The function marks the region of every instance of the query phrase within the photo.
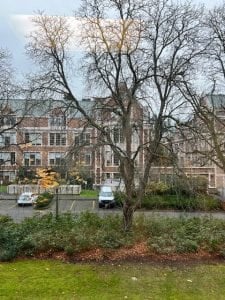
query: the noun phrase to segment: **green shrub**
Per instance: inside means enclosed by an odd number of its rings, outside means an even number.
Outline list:
[[[169,185],[170,189],[169,193],[171,194],[191,196],[199,194],[207,194],[207,190],[208,182],[206,178],[201,176],[192,177],[188,177],[183,175],[181,176],[173,176]]]
[[[198,177],[193,177],[189,178],[190,183],[193,188],[195,193],[202,194],[207,194],[208,183],[208,179],[206,177],[200,176],[196,176]]]
[[[187,238],[186,239],[178,238],[176,241],[176,247],[175,252],[182,253],[184,253],[197,252],[199,245],[198,245],[197,241]]]
[[[152,194],[159,195],[164,194],[169,191],[169,186],[165,183],[161,181],[157,182],[152,182],[147,185],[146,189],[146,193],[147,195]]]
[[[67,245],[64,250],[65,250],[66,254],[70,256],[74,254],[75,253],[75,249],[74,249],[73,245]]]
[[[25,236],[25,237],[21,239],[19,247],[20,251],[20,253],[24,254],[28,256],[32,256],[34,254],[36,246],[36,244],[34,240],[34,236],[32,235],[29,235]]]
[[[86,211],[88,212],[81,213],[79,217],[76,220],[76,225],[80,226],[84,228],[86,228],[91,231],[91,230],[95,230],[99,228],[101,228],[102,224],[102,218],[96,214]]]
[[[207,179],[203,177],[172,176],[172,177],[167,178],[167,184],[161,181],[157,182],[152,182],[147,185],[145,195],[142,201],[142,207],[149,209],[167,209],[169,208],[174,209],[193,210],[200,209],[207,210],[211,210],[221,208],[219,203],[215,198],[207,196]]]
[[[217,210],[222,208],[221,202],[216,198],[211,195],[198,195],[197,197],[198,205],[198,209],[206,211],[213,210]]]
[[[200,249],[203,249],[209,252],[220,252],[225,246],[225,222],[221,220],[212,219],[208,218],[183,218],[179,219],[165,218],[153,218],[152,220],[148,220],[148,242],[149,248],[157,253],[185,253],[196,252]]]
[[[128,244],[128,236],[123,233],[122,228],[122,219],[118,216],[116,216],[112,218],[111,216],[108,216],[103,219],[102,220],[102,225],[97,235],[96,241],[99,246],[105,248],[110,248],[115,249]]]
[[[114,196],[116,204],[116,206],[121,207],[122,207],[125,199],[125,193],[124,193],[120,191],[116,191],[115,193],[114,191]]]
[[[0,215],[0,224],[9,223],[13,223],[13,221],[12,217],[8,216]]]
[[[53,214],[46,215],[40,218],[36,217],[26,219],[22,222],[17,224],[10,220],[0,223],[0,261],[10,260],[21,254],[29,256],[42,251],[44,252],[65,251],[68,255],[72,255],[79,251],[93,249],[98,247],[114,249],[133,245],[142,241],[147,241],[150,251],[157,253],[185,253],[196,252],[202,249],[209,252],[214,252],[224,254],[225,244],[225,220],[205,218],[180,218],[146,217],[143,215],[134,219],[133,227],[133,231],[129,233],[125,233],[122,229],[122,218],[118,215],[110,215],[105,217],[101,217],[90,212],[86,212],[79,215],[63,214],[56,219]]]
[[[0,261],[7,261],[11,260],[16,257],[16,256],[19,251],[20,243],[19,245],[18,239],[19,241],[19,236],[18,234],[16,224],[14,227],[14,224],[1,224],[0,229]]]
[[[45,193],[40,194],[34,204],[34,207],[37,208],[44,208],[48,207],[52,200],[54,196],[54,195],[48,192],[43,192]]]
[[[208,211],[221,209],[221,203],[215,198],[209,195],[200,195],[189,197],[182,195],[145,195],[141,206],[146,209],[173,209],[190,211],[197,210],[201,210]]]

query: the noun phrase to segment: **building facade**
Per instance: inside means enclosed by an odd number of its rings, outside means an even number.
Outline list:
[[[100,185],[106,180],[116,180],[120,179],[119,167],[119,159],[112,151],[110,145],[104,144],[99,144],[99,132],[95,129],[87,125],[79,112],[71,108],[66,107],[63,101],[39,101],[12,100],[8,101],[3,101],[0,105],[1,116],[0,117],[0,182],[13,182],[17,179],[18,172],[21,167],[25,167],[28,171],[41,167],[51,167],[61,171],[66,180],[68,172],[73,168],[82,166],[86,173],[86,177],[90,177],[95,185]],[[190,177],[202,176],[207,178],[209,188],[225,188],[225,175],[222,169],[220,168],[210,160],[206,160],[203,156],[193,152],[193,139],[189,138],[184,138],[176,133],[173,143],[173,149],[177,156],[177,164],[184,174]],[[149,125],[145,123],[143,116],[143,112],[140,108],[136,108],[132,114],[135,126],[139,128],[138,132],[133,132],[131,148],[134,153],[139,144],[144,142],[148,134],[150,129]],[[116,118],[111,117],[100,118],[104,125],[108,127],[114,144],[123,149],[124,145],[123,137]],[[160,179],[160,174],[172,174],[174,171],[174,167],[168,166],[153,166],[152,171],[154,178]],[[136,158],[136,167],[141,171],[145,163],[145,158],[144,151],[140,151]],[[96,100],[85,99],[81,101],[82,107],[86,110],[91,109]],[[204,140],[197,142],[198,148],[207,149],[208,145]]]
[[[99,185],[106,180],[116,180],[120,178],[118,157],[113,153],[109,145],[103,144],[98,145],[99,137],[99,132],[95,129],[88,126],[83,119],[79,112],[73,109],[68,109],[62,101],[39,101],[11,100],[6,102],[2,102],[0,134],[0,180],[3,182],[14,182],[18,174],[18,170],[22,167],[26,167],[27,171],[42,167],[51,167],[60,171],[66,176],[67,172],[77,165],[86,171],[86,176],[90,177],[95,185]],[[123,150],[123,138],[117,121],[110,116],[109,120],[104,119],[104,124],[109,128],[113,142]],[[86,110],[90,109],[96,101],[89,99],[85,99],[81,101],[82,107]],[[139,142],[139,136],[132,136],[132,149],[135,150]],[[137,159],[137,166],[143,165],[143,157],[140,153]],[[103,121],[99,120],[100,124]]]

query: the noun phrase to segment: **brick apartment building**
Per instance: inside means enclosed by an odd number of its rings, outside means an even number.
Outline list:
[[[103,183],[106,179],[111,180],[121,178],[118,170],[119,162],[118,158],[113,153],[108,145],[98,145],[98,133],[95,129],[88,127],[82,119],[79,112],[71,108],[66,107],[62,101],[27,101],[19,99],[19,100],[2,101],[0,108],[1,113],[0,120],[0,180],[6,182],[13,182],[16,178],[18,170],[21,166],[27,166],[27,168],[34,169],[38,167],[43,167],[64,168],[68,169],[74,166],[76,162],[80,161],[92,179],[94,184],[99,185]],[[185,140],[178,136],[174,137],[174,149],[177,154],[179,166],[187,176],[205,176],[208,180],[208,186],[211,188],[225,188],[225,175],[223,171],[210,161],[202,161],[201,156],[191,153],[190,148],[192,148],[191,140]],[[134,152],[140,141],[142,143],[149,129],[149,125],[144,124],[143,111],[137,109],[133,114],[133,118],[138,121],[141,129],[137,135],[132,136],[132,148]],[[104,125],[109,127],[114,141],[123,149],[123,138],[121,134],[116,120],[111,117],[104,119]],[[152,172],[156,177],[160,178],[160,174],[173,174],[173,167],[160,167],[154,166]],[[83,99],[80,103],[85,110],[91,109],[96,99]],[[136,165],[141,171],[145,161],[144,154],[140,152],[136,159]],[[206,145],[199,143],[199,147],[206,147]]]
[[[198,127],[197,135],[194,134],[195,130],[190,130],[187,126],[186,132],[182,134],[178,133],[174,134],[173,143],[173,147],[174,151],[177,155],[177,164],[184,174],[190,177],[194,177],[201,176],[207,179],[209,188],[223,190],[225,189],[225,175],[223,170],[210,159],[210,157],[216,159],[217,155],[213,149],[216,147],[206,127],[199,118],[194,115],[191,121],[190,127]],[[208,126],[212,125],[223,157],[225,154],[225,138],[224,134],[225,124],[225,95],[217,94],[219,95],[207,95],[202,99],[201,106],[206,108],[205,112],[212,113],[208,121],[212,123]],[[172,173],[172,167],[159,170],[162,173]],[[216,118],[212,117],[216,115]]]
[[[94,184],[99,185],[107,179],[117,179],[121,177],[118,171],[119,161],[108,145],[97,146],[98,138],[98,132],[94,129],[86,126],[79,112],[73,109],[68,109],[62,101],[28,101],[17,100],[2,101],[0,107],[1,111],[0,124],[0,180],[6,182],[13,182],[16,178],[18,170],[21,166],[25,166],[29,169],[34,169],[38,167],[71,168],[76,162],[80,161],[82,165],[87,171],[92,179]],[[123,139],[116,120],[110,117],[105,119],[105,124],[110,128],[114,142],[120,146],[123,145]],[[83,99],[80,103],[85,110],[91,109],[95,100],[87,99]],[[143,163],[143,155],[139,154],[137,158],[137,164],[140,168]],[[133,140],[132,147],[137,147],[139,137],[134,135]],[[141,120],[139,114],[137,119]]]

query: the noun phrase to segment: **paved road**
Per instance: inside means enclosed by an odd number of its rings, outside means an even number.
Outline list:
[[[41,210],[35,209],[31,206],[21,206],[19,207],[16,202],[16,200],[2,200],[4,199],[0,200],[0,215],[6,215],[10,216],[16,221],[20,221],[27,217],[31,217],[37,215],[42,216],[40,215],[47,214],[50,212],[55,213],[56,209],[56,203],[54,200],[51,205],[48,209],[44,210]],[[83,211],[87,211],[87,210],[96,212],[98,209],[97,204],[95,200],[80,200],[73,199],[69,200],[60,200],[59,203],[59,212],[62,213],[70,212],[73,213],[78,213]]]
[[[11,216],[14,220],[18,222],[22,220],[27,217],[31,217],[36,215],[40,216],[46,214],[50,212],[55,213],[55,200],[48,209],[44,210],[37,210],[30,206],[18,207],[15,200],[5,200],[1,199],[0,202],[0,215],[7,215]],[[83,211],[89,211],[97,213],[102,216],[108,214],[122,214],[121,209],[99,209],[98,206],[97,201],[93,200],[84,200],[73,199],[69,200],[59,200],[59,212],[62,213],[70,212],[73,213],[79,213]],[[134,215],[143,214],[146,216],[150,216],[179,217],[206,217],[204,216],[210,217],[217,218],[225,220],[225,212],[216,212],[212,213],[198,212],[185,212],[163,211],[139,211],[134,213],[136,214]]]

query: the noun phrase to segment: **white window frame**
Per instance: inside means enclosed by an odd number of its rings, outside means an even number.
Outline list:
[[[92,162],[92,154],[90,153],[85,153],[84,156],[84,165],[87,166],[91,166]],[[86,158],[88,156],[89,157],[88,164]]]
[[[64,132],[50,132],[49,135],[49,146],[53,146],[57,147],[66,146],[67,144],[67,134]],[[53,144],[52,142],[53,140]]]
[[[49,125],[50,127],[59,128],[65,128],[66,126],[66,119],[65,115],[60,115],[58,116],[54,115],[50,115],[49,118]]]
[[[65,153],[63,152],[49,152],[48,155],[48,165],[51,166],[61,166],[62,164],[63,163],[57,164],[56,161],[58,159],[60,159],[60,161],[64,161],[65,155]],[[54,160],[54,163],[51,163],[51,160]]]
[[[34,146],[42,146],[42,133],[38,132],[25,132],[24,135],[24,140],[26,144],[31,143],[33,147]],[[29,138],[30,139],[26,140],[26,135],[29,134]]]
[[[14,151],[10,151],[12,152],[0,152],[0,166],[3,165],[7,166],[11,166],[15,164],[16,162],[16,152]],[[12,153],[14,153],[14,157],[12,160]]]
[[[79,132],[81,133],[76,132],[74,135],[74,142],[75,146],[90,146],[91,144],[91,133],[89,132]]]
[[[42,156],[41,152],[24,152],[24,165],[27,166],[41,166],[42,162]],[[34,156],[34,164],[33,162],[33,158],[32,160],[31,156]],[[28,165],[27,163],[28,160]]]
[[[5,132],[1,134],[0,137],[0,146],[6,146],[15,145],[16,143],[16,133],[14,132]],[[6,145],[6,138],[9,138],[9,144],[7,143]]]

